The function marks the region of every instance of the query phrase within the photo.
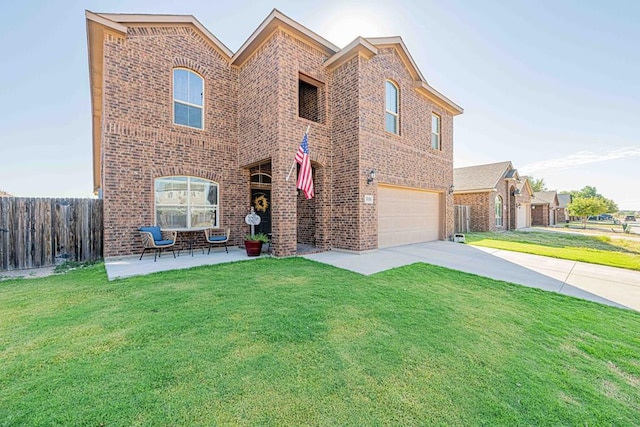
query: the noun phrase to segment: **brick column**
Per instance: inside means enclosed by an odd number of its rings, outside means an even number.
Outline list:
[[[293,153],[286,153],[290,155],[272,158],[272,191],[271,195],[272,201],[272,226],[274,255],[279,257],[295,255],[297,246],[297,204],[296,177],[295,168],[288,181],[285,180],[293,161]]]

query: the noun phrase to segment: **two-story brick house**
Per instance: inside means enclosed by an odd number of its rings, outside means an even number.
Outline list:
[[[388,246],[447,238],[453,233],[451,184],[453,180],[453,117],[463,110],[425,81],[400,37],[358,39],[341,49],[275,9],[234,54],[192,16],[109,14],[86,12],[93,119],[93,152],[94,188],[104,201],[104,256],[109,257],[132,254],[141,250],[137,230],[140,225],[157,224],[165,228],[190,229],[206,226],[231,227],[231,240],[238,245],[249,229],[243,220],[253,206],[263,219],[260,229],[272,233],[274,253],[279,256],[295,255],[297,243],[305,243],[323,250],[334,248],[360,252]],[[307,127],[316,196],[308,201],[296,188],[296,170],[289,176],[297,149]]]

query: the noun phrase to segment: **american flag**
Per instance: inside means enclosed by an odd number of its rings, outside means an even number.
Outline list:
[[[314,191],[312,175],[312,169],[309,157],[308,140],[308,133],[305,132],[303,139],[296,153],[295,160],[300,166],[297,183],[297,188],[302,190],[304,192],[306,199],[310,199],[314,197]]]

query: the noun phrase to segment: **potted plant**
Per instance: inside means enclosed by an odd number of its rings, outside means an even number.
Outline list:
[[[245,236],[244,243],[247,255],[251,257],[260,255],[263,243],[269,243],[269,237],[264,233],[259,232],[254,234],[248,234]]]

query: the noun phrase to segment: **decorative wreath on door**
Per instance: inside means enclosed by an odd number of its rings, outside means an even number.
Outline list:
[[[257,196],[254,200],[254,206],[256,211],[264,212],[268,209],[269,205],[267,198],[263,195],[259,195],[261,196]]]

